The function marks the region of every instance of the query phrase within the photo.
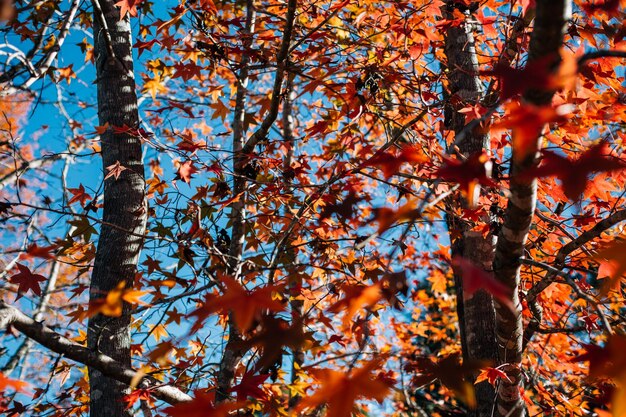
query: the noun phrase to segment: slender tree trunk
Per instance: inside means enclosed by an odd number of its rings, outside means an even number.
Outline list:
[[[288,73],[285,91],[285,97],[283,105],[283,139],[288,151],[284,157],[283,172],[287,173],[290,172],[294,154],[295,141],[293,129],[294,127],[293,104],[296,97],[296,93],[294,89],[294,81],[295,75],[292,73]],[[300,348],[296,348],[291,350],[293,355],[292,362],[291,381],[292,385],[298,381],[298,370],[302,367],[305,357],[304,351]],[[304,300],[300,298],[298,293],[291,294],[290,303],[292,319],[292,324],[302,319]],[[286,245],[285,258],[289,262],[295,262],[296,251],[292,246],[293,239],[288,238]],[[295,270],[292,275],[287,266],[290,276],[296,277],[290,283],[290,287],[299,290],[302,285],[302,280],[300,276]],[[290,397],[289,402],[290,407],[295,406],[300,400],[300,396],[296,394]],[[287,186],[292,187],[292,178],[287,175],[284,179]],[[284,216],[289,217],[290,205],[286,205]]]
[[[498,388],[497,416],[519,417],[525,414],[523,399],[520,394],[523,387],[523,375],[521,367],[523,348],[523,326],[519,293],[520,272],[521,262],[524,255],[525,243],[531,226],[536,205],[537,182],[533,179],[529,181],[517,179],[516,174],[536,165],[540,146],[539,138],[525,158],[513,151],[511,167],[510,195],[503,225],[497,242],[494,266],[496,278],[512,291],[512,302],[515,307],[514,311],[496,302],[497,325],[496,329],[501,369],[507,373],[510,381],[502,380]],[[537,0],[535,22],[529,49],[529,62],[544,59],[553,59],[551,69],[556,70],[560,61],[559,51],[562,45],[564,31],[570,9],[569,0]],[[524,93],[524,100],[534,106],[549,105],[555,91],[531,90]]]
[[[245,174],[245,168],[249,162],[249,155],[255,152],[256,146],[259,142],[267,138],[271,127],[277,118],[282,95],[283,82],[285,73],[285,66],[289,55],[290,43],[293,30],[296,12],[297,0],[288,0],[282,42],[276,58],[276,69],[269,110],[261,124],[253,134],[247,140],[243,125],[244,120],[248,77],[249,51],[254,31],[256,16],[253,0],[247,0],[246,7],[246,26],[245,32],[248,36],[244,46],[239,79],[233,128],[233,170],[234,176],[233,195],[241,195],[240,200],[231,205],[230,223],[232,227],[231,245],[229,251],[228,272],[238,279],[240,274],[241,260],[245,242],[245,204],[248,181]],[[229,323],[229,338],[219,368],[217,376],[217,385],[216,402],[222,402],[227,398],[235,376],[235,368],[245,352],[240,343],[241,337],[231,317]]]
[[[254,8],[253,0],[246,0],[246,20],[244,36],[247,36],[241,61],[238,77],[233,124],[233,196],[245,193],[247,182],[244,172],[246,157],[242,151],[246,138],[244,121],[249,78],[249,67],[250,57],[246,51],[250,48],[256,20],[256,12]],[[241,346],[242,337],[235,324],[231,313],[229,317],[228,330],[228,341],[225,347],[217,375],[216,402],[220,403],[228,399],[230,390],[233,384],[235,376],[235,369],[244,354],[244,350]],[[232,204],[230,216],[231,230],[231,243],[229,248],[227,269],[229,273],[238,278],[240,262],[244,247],[245,233],[245,203],[246,197],[242,196],[239,200]]]
[[[105,180],[103,221],[96,255],[90,290],[90,302],[102,297],[123,282],[127,288],[132,286],[143,240],[131,234],[144,234],[146,218],[144,169],[140,139],[136,133],[115,133],[112,127],[128,127],[136,129],[139,124],[132,55],[131,29],[128,15],[120,21],[120,10],[114,6],[115,0],[93,0],[94,16],[94,46],[96,59],[99,125],[109,124],[110,128],[101,137],[103,166],[107,167],[118,162],[126,168],[117,179],[111,177]],[[88,325],[88,348],[104,354],[126,367],[130,367],[130,324],[131,314],[129,305],[125,304],[121,317],[107,317],[99,314],[91,318]],[[116,417],[132,415],[122,400],[129,388],[126,384],[107,377],[91,367],[89,371],[91,417]]]
[[[458,112],[459,108],[478,103],[483,97],[483,91],[478,74],[478,60],[476,54],[472,25],[469,21],[463,26],[448,28],[445,37],[445,51],[447,59],[449,87],[448,94],[450,98],[446,107],[446,123],[449,129],[454,130],[459,153],[466,157],[486,149],[488,145],[488,135],[466,128],[465,116]],[[459,271],[454,271],[457,300],[457,312],[464,360],[488,360],[494,363],[498,360],[495,339],[495,312],[492,296],[484,291],[479,291],[468,299],[464,299],[462,277]],[[460,256],[487,270],[491,270],[495,245],[494,236],[483,237],[481,233],[474,232],[469,224],[463,219],[450,214],[447,218],[449,230],[459,234],[451,238],[451,257]],[[484,382],[476,385],[476,394],[479,404],[473,414],[477,416],[491,416],[494,407],[495,391],[489,383]],[[460,203],[455,200],[448,203],[451,209]],[[448,2],[448,10],[454,6],[454,2]],[[463,103],[456,106],[451,103]]]

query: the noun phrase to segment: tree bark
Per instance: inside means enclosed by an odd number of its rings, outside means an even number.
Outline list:
[[[510,381],[502,379],[498,388],[498,393],[496,415],[512,417],[525,416],[525,409],[521,391],[523,387],[523,375],[521,367],[523,348],[523,326],[519,293],[520,272],[521,262],[524,255],[525,243],[531,226],[536,203],[537,180],[521,180],[515,175],[537,164],[537,153],[540,147],[539,137],[527,157],[522,157],[513,151],[511,166],[510,196],[506,210],[504,222],[498,237],[494,265],[495,277],[510,289],[515,310],[496,302],[496,331],[501,369],[506,372]],[[563,42],[563,35],[568,16],[569,0],[536,0],[536,17],[529,50],[529,62],[554,57],[550,70],[556,70],[560,61],[559,51]],[[523,97],[526,102],[536,106],[549,105],[555,91],[543,90],[528,90]]]
[[[458,147],[458,152],[467,157],[477,152],[481,152],[488,147],[488,135],[467,128],[464,114],[457,112],[460,108],[478,103],[482,99],[484,94],[478,74],[478,64],[472,26],[468,19],[467,23],[458,27],[451,27],[445,33],[445,51],[447,60],[449,87],[447,93],[450,99],[446,105],[446,126],[455,132],[455,143]],[[462,276],[459,270],[454,270],[457,299],[457,311],[464,360],[487,360],[495,364],[497,357],[497,350],[495,340],[495,313],[492,295],[484,291],[479,291],[470,298],[464,299]],[[473,232],[465,220],[450,213],[447,217],[449,231],[461,232],[455,237],[451,236],[451,257],[460,256],[489,271],[491,271],[494,251],[494,236],[483,237],[481,233]],[[494,407],[495,390],[489,383],[485,382],[476,385],[476,396],[478,400],[478,407],[471,414],[477,416],[491,416]],[[459,204],[457,200],[450,200],[449,207],[452,211]],[[448,2],[448,10],[454,6],[454,2]],[[452,103],[463,103],[456,106]]]
[[[133,68],[131,30],[128,14],[120,21],[120,10],[114,6],[115,0],[92,0],[94,12],[94,41],[98,94],[98,112],[100,125],[108,124],[109,128],[101,137],[103,168],[119,162],[125,169],[117,179],[112,177],[105,180],[103,220],[90,287],[90,303],[104,296],[122,282],[127,288],[132,286],[143,240],[135,235],[144,233],[146,217],[145,185],[141,143],[137,130],[139,123]],[[99,314],[89,319],[88,327],[88,346],[92,351],[109,356],[123,367],[130,368],[130,325],[131,313],[129,305],[125,303],[121,317],[107,317]],[[128,386],[124,383],[106,376],[97,368],[89,368],[91,417],[131,417],[131,410],[126,410],[123,398],[128,392]],[[113,127],[124,127],[134,129],[121,133]]]

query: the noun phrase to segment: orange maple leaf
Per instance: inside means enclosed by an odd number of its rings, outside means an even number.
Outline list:
[[[390,381],[371,375],[373,371],[381,366],[384,358],[378,358],[366,363],[362,368],[354,369],[348,373],[331,369],[314,369],[309,372],[320,381],[321,387],[312,395],[303,399],[298,407],[299,412],[307,408],[313,408],[324,403],[328,405],[327,417],[348,417],[352,416],[355,401],[362,397],[383,402],[390,388]]]
[[[120,20],[124,19],[127,13],[131,16],[136,17],[137,15],[137,7],[141,2],[143,0],[121,0],[114,5],[120,7]]]
[[[409,220],[413,220],[420,217],[421,213],[417,208],[417,204],[416,200],[409,200],[406,204],[396,210],[385,207],[374,209],[375,216],[374,220],[378,222],[378,234],[381,234],[397,222]]]
[[[493,130],[511,129],[513,134],[512,146],[516,160],[523,160],[529,155],[537,150],[538,139],[545,125],[549,123],[559,123],[567,120],[565,116],[572,106],[566,105],[555,108],[551,106],[543,106],[539,107],[528,104],[517,105],[500,121],[492,125]]]
[[[5,376],[1,371],[0,373],[0,392],[5,391],[9,387],[16,391],[23,391],[29,384],[26,382],[20,380],[10,379]]]
[[[120,282],[115,289],[109,291],[105,297],[97,299],[90,303],[89,308],[85,314],[88,318],[99,313],[107,316],[118,317],[122,315],[123,307],[123,302],[125,301],[131,304],[145,304],[139,299],[147,293],[146,291],[142,291],[130,289],[125,289],[125,282]]]
[[[177,177],[189,185],[191,180],[194,173],[198,172],[198,169],[194,166],[193,161],[184,161],[179,167],[177,173]]]
[[[595,259],[600,261],[600,267],[598,271],[598,278],[605,279],[599,293],[603,296],[608,294],[609,292],[617,287],[621,279],[626,273],[626,241],[617,241],[608,247],[602,250],[594,256]]]
[[[343,320],[344,325],[347,325],[348,323],[360,309],[365,309],[373,307],[383,296],[383,293],[379,282],[370,286],[358,285],[346,285],[341,288],[345,292],[345,297],[329,307],[329,311],[335,313],[345,309],[346,313]]]
[[[232,311],[234,315],[234,321],[240,331],[247,332],[251,327],[255,319],[260,317],[261,313],[267,310],[274,312],[280,312],[283,308],[283,303],[273,298],[273,294],[282,292],[283,286],[266,286],[250,291],[246,290],[237,280],[224,275],[221,279],[224,285],[224,292],[222,296],[208,295],[204,304],[189,315],[197,317],[197,322],[191,327],[191,332],[195,332],[201,328],[205,319],[210,315],[219,312],[225,313]]]
[[[57,69],[59,76],[59,81],[66,80],[66,81],[68,85],[71,83],[71,79],[77,77],[76,73],[73,70],[73,64],[71,64],[67,67],[63,68],[59,68]]]
[[[113,164],[106,167],[106,169],[108,172],[104,179],[109,179],[107,178],[114,177],[116,181],[124,170],[125,171],[127,168],[121,165],[120,161],[118,160]]]

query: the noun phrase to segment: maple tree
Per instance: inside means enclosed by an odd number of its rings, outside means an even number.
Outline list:
[[[385,2],[370,0],[170,0],[14,1],[0,1],[0,64],[0,413],[9,415],[123,417],[135,415],[262,416],[470,415],[475,416],[577,415],[626,416],[624,278],[626,271],[626,183],[625,0],[418,0]]]

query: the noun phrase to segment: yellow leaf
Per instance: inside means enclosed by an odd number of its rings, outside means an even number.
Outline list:
[[[447,279],[446,275],[442,273],[439,269],[435,269],[432,273],[428,280],[431,284],[433,292],[438,293],[445,293],[447,289]]]
[[[142,92],[146,92],[150,94],[153,99],[155,99],[158,93],[166,93],[168,90],[163,84],[159,77],[158,79],[151,79],[145,82],[143,87]]]
[[[138,370],[137,370],[134,376],[133,376],[129,385],[131,390],[134,390],[138,385],[141,380],[147,373],[150,369],[150,367],[144,366],[143,366]]]
[[[162,337],[164,337],[168,336],[168,332],[163,324],[158,324],[160,325],[153,326],[150,332],[157,342],[159,342]]]
[[[148,304],[140,300],[140,298],[148,293],[147,291],[133,290],[126,290],[123,292],[122,299],[125,301],[131,304],[139,304],[146,305]]]

